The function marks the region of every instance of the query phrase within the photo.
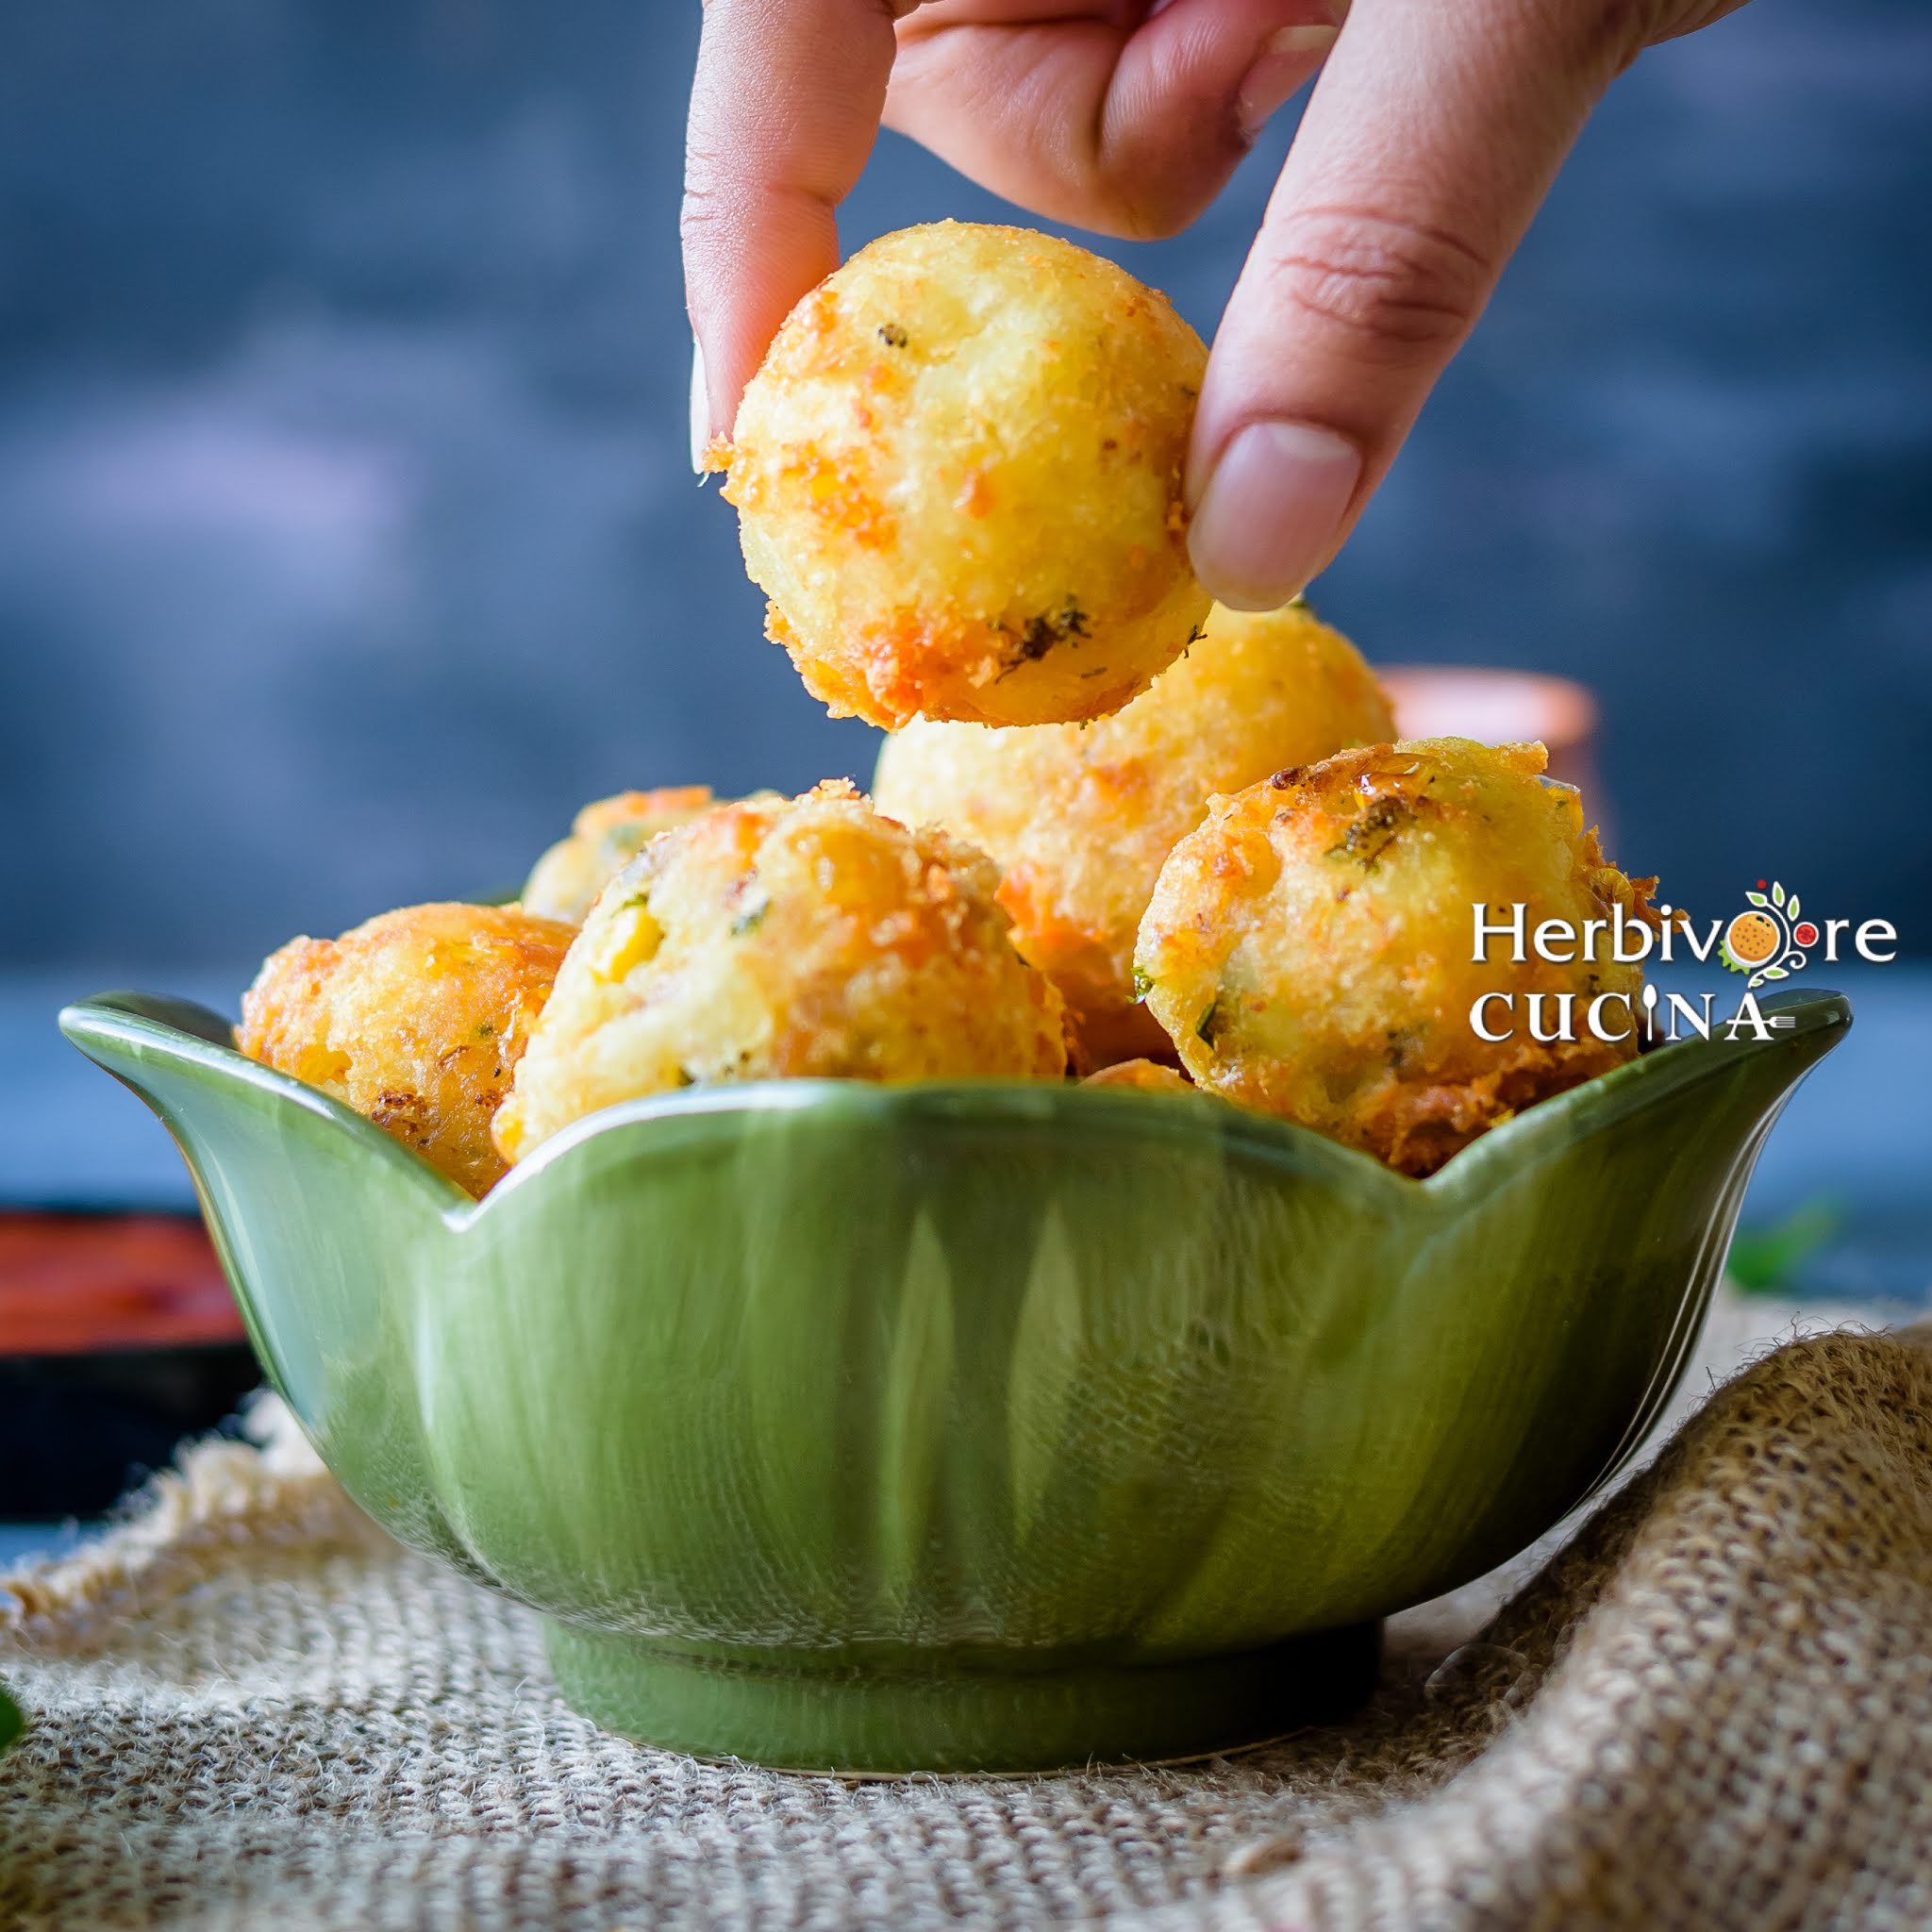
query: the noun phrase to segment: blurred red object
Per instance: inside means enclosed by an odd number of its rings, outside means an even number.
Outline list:
[[[19,1212],[0,1214],[0,1357],[94,1354],[240,1342],[245,1333],[208,1239],[199,1221],[162,1215],[103,1216]]]
[[[1548,775],[1576,787],[1582,794],[1586,819],[1603,826],[1606,850],[1610,848],[1607,807],[1595,759],[1599,708],[1594,695],[1582,684],[1557,676],[1511,670],[1457,666],[1409,665],[1377,669],[1391,700],[1401,738],[1461,737],[1491,744],[1540,740],[1549,752]]]

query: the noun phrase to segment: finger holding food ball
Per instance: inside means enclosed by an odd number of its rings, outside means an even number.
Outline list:
[[[1167,300],[1104,258],[1046,234],[1008,227],[944,222],[888,235],[861,250],[793,308],[742,397],[730,442],[713,448],[739,516],[746,569],[770,598],[769,630],[827,708],[893,729],[919,716],[1010,726],[1098,717],[1120,708],[1183,651],[1209,608],[1188,560],[1182,475],[1207,349]]]
[[[878,813],[849,785],[833,781],[800,798],[754,800],[721,806],[654,841],[608,885],[575,941],[494,1128],[497,1147],[513,1163],[575,1119],[624,1100],[704,1083],[812,1077],[893,1081],[983,1076],[1059,1078],[1067,1067],[1062,1002],[1049,981],[1013,950],[990,860],[937,830],[915,833]]]
[[[1207,814],[1209,801],[1289,766],[1311,763],[1345,746],[1388,741],[1395,733],[1388,702],[1369,667],[1348,640],[1299,603],[1263,615],[1212,608],[1202,636],[1141,696],[1113,716],[1090,724],[996,728],[956,723],[915,722],[885,741],[874,784],[878,808],[908,824],[936,824],[983,849],[1001,868],[1000,902],[1012,916],[1017,947],[1053,978],[1067,1000],[1086,1058],[1095,1066],[1147,1054],[1171,1058],[1173,1049],[1158,1024],[1135,999],[1132,965],[1137,930],[1167,855]]]
[[[1190,1076],[1203,1088],[1365,1150],[1405,1174],[1427,1174],[1495,1123],[1635,1057],[1637,1026],[1609,1041],[1578,1026],[1575,1039],[1540,1041],[1520,1023],[1500,1041],[1483,1039],[1470,1018],[1482,994],[1549,994],[1640,996],[1641,967],[1613,958],[1608,934],[1585,927],[1621,907],[1626,918],[1648,919],[1653,879],[1632,879],[1605,860],[1574,789],[1542,780],[1543,747],[1437,740],[1350,750],[1223,797],[1166,861],[1141,927],[1137,959],[1148,1007],[1169,1034]],[[1503,947],[1474,958],[1472,908],[1525,904],[1529,922],[1565,920],[1584,937],[1568,964]]]

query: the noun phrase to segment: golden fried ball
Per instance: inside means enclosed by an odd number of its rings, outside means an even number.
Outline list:
[[[1644,920],[1654,879],[1632,880],[1606,862],[1574,790],[1541,781],[1546,755],[1540,743],[1491,747],[1446,738],[1347,751],[1216,801],[1205,824],[1178,843],[1163,869],[1141,929],[1137,961],[1153,1009],[1197,1084],[1370,1152],[1405,1173],[1427,1174],[1491,1125],[1541,1099],[1613,1067],[1636,1053],[1634,1013],[1606,1013],[1607,1027],[1634,1036],[1612,1044],[1591,1037],[1582,1008],[1598,992],[1640,996],[1641,969],[1614,960],[1600,932],[1575,964],[1511,960],[1507,941],[1491,942],[1484,963],[1474,960],[1474,907],[1484,901],[1496,918],[1523,901],[1530,933],[1541,920],[1607,920],[1613,906]],[[1525,993],[1576,994],[1575,1041],[1541,1043],[1530,1039]],[[1486,1042],[1472,1025],[1472,1006],[1489,991],[1518,995],[1515,1012],[1486,1008],[1492,1032],[1514,1027],[1505,1041]]]
[[[1074,1014],[1082,1049],[1091,1063],[1173,1051],[1163,1031],[1135,999],[1132,978],[1136,932],[1168,852],[1205,817],[1212,795],[1237,791],[1281,768],[1311,762],[1349,744],[1385,742],[1394,735],[1390,706],[1354,645],[1298,604],[1269,614],[1243,614],[1214,607],[1202,638],[1146,691],[1115,716],[1091,724],[995,729],[962,724],[915,723],[885,742],[875,780],[878,808],[909,824],[936,823],[984,849],[1002,869],[1001,902],[1013,917],[1015,944],[1058,984]]]
[[[1166,1092],[1193,1093],[1199,1091],[1180,1073],[1172,1067],[1143,1058],[1137,1058],[1117,1062],[1085,1077],[1080,1084],[1087,1087],[1123,1088],[1131,1090]]]
[[[484,1193],[505,1169],[491,1141],[491,1124],[575,933],[572,927],[511,908],[431,903],[386,913],[330,941],[298,938],[270,957],[244,998],[237,1042],[241,1052],[321,1089],[375,1122],[475,1196]]]
[[[1167,300],[1109,262],[1045,233],[944,222],[891,234],[866,247],[792,309],[745,393],[724,459],[748,571],[771,599],[769,630],[829,709],[892,728],[917,716],[1022,725],[1105,715],[1128,701],[1180,652],[1209,606],[1187,560],[1181,472],[1207,350]]]
[[[709,788],[699,786],[626,791],[588,804],[575,815],[570,835],[548,848],[539,858],[523,889],[521,903],[525,912],[580,925],[593,902],[612,875],[654,836],[698,816],[714,803]]]
[[[875,812],[851,787],[835,782],[795,800],[751,800],[722,806],[651,842],[606,889],[575,943],[494,1128],[499,1148],[514,1161],[575,1119],[625,1099],[704,1082],[789,1077],[842,1077],[887,1081],[976,1075],[1059,1077],[1065,1066],[1063,1008],[1057,991],[1012,949],[990,860],[939,832],[914,833]]]

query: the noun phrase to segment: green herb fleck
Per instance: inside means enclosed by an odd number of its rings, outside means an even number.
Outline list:
[[[1220,1003],[1218,998],[1211,1002],[1197,1024],[1195,1030],[1197,1037],[1211,1049],[1214,1047],[1220,1014]]]
[[[1058,645],[1070,640],[1086,640],[1089,636],[1089,617],[1074,596],[1069,595],[1057,612],[1039,614],[1026,620],[1009,662],[1000,675],[1005,676],[1028,662],[1038,661]]]
[[[486,1021],[478,1024],[476,1028],[476,1037],[480,1040],[488,1041],[493,1037],[496,1030],[493,1024]]]
[[[1136,1004],[1142,1003],[1155,985],[1154,977],[1136,968],[1132,976],[1132,986],[1133,999]]]
[[[768,898],[748,909],[733,921],[729,930],[733,936],[743,936],[757,929],[770,911],[770,902]]]
[[[690,1072],[688,1068],[681,1065],[676,1069],[676,1084],[679,1089],[689,1088],[697,1084],[696,1076]]]
[[[902,348],[908,346],[908,335],[905,328],[897,323],[888,323],[878,326],[877,333],[881,341],[890,347]]]
[[[1342,840],[1329,850],[1328,856],[1345,856],[1356,860],[1366,871],[1374,871],[1379,858],[1409,817],[1408,808],[1397,799],[1386,798],[1374,802],[1365,812],[1351,824]]]

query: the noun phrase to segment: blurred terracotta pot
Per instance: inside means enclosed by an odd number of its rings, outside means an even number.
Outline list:
[[[1391,698],[1401,738],[1463,737],[1486,743],[1541,741],[1549,752],[1549,775],[1574,786],[1583,793],[1587,816],[1603,827],[1606,850],[1612,850],[1608,809],[1595,758],[1599,708],[1594,695],[1580,683],[1557,676],[1513,670],[1462,666],[1407,665],[1380,669],[1378,675]]]

